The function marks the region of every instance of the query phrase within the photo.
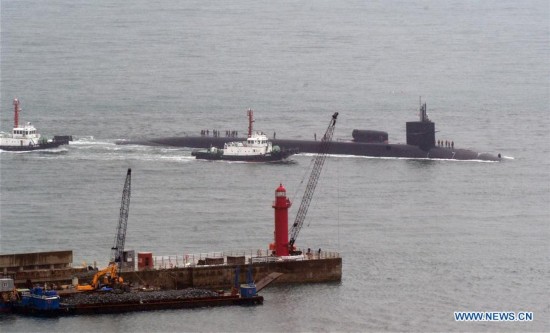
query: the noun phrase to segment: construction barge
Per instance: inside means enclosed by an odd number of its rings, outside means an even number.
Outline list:
[[[79,304],[72,306],[67,306],[63,311],[70,315],[89,314],[98,314],[117,313],[141,311],[146,311],[189,308],[212,307],[236,305],[243,305],[250,306],[263,304],[264,296],[257,295],[246,297],[239,295],[224,294],[222,295],[216,295],[208,297],[184,298],[173,298],[147,301],[145,300],[136,300],[125,302],[116,303],[110,302],[106,303],[84,304]]]
[[[31,289],[13,289],[7,292],[2,292],[1,307],[4,313],[50,317],[72,315],[119,313],[127,312],[206,307],[211,307],[235,305],[258,305],[263,304],[263,297],[258,295],[254,283],[241,285],[240,294],[235,287],[231,293],[226,292],[192,288],[180,290],[136,290],[125,292],[108,288],[101,291],[88,292],[68,291],[62,291],[46,290],[40,287],[35,287]],[[0,279],[4,285],[10,285],[9,279]]]
[[[50,317],[70,315],[99,314],[205,307],[211,307],[235,305],[258,305],[263,304],[263,296],[257,295],[259,291],[283,274],[277,273],[271,273],[259,282],[258,287],[252,277],[252,267],[248,267],[245,283],[241,283],[242,276],[240,266],[236,266],[233,273],[233,284],[231,291],[194,288],[182,288],[177,286],[170,289],[156,287],[152,288],[143,280],[139,283],[127,281],[118,273],[118,264],[112,263],[104,270],[92,270],[94,274],[93,279],[89,284],[78,284],[78,278],[73,277],[73,284],[59,286],[53,283],[34,284],[27,279],[25,288],[17,288],[14,279],[10,277],[0,278],[0,312],[26,315]]]

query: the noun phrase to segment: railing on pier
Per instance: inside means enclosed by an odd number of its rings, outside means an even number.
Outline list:
[[[266,262],[287,261],[310,260],[314,260],[334,258],[339,258],[340,254],[335,251],[328,251],[322,250],[312,251],[310,250],[302,251],[302,255],[282,257],[273,256],[271,251],[267,249],[259,249],[255,250],[233,251],[190,254],[153,256],[153,261],[154,269],[166,269],[201,266],[218,265],[243,264]]]

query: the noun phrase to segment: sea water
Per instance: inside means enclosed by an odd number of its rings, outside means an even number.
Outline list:
[[[329,156],[297,242],[300,247],[339,251],[343,259],[342,283],[270,286],[262,291],[264,305],[253,307],[230,307],[42,319],[0,316],[2,332],[245,331],[549,331],[550,149],[549,2],[485,1],[245,1],[215,2],[193,1],[42,1],[20,0],[1,3],[1,131],[10,132],[13,118],[12,98],[19,98],[23,110],[19,119],[32,122],[43,135],[72,134],[76,140],[58,149],[25,153],[0,152],[0,249],[2,254],[73,249],[74,265],[107,264],[118,221],[122,188],[127,168],[133,168],[132,192],[125,248],[166,255],[267,248],[273,237],[273,192],[282,183],[293,203],[290,220],[296,215],[308,179],[311,154],[293,156],[288,163],[258,164],[195,161],[189,148],[115,145],[115,140],[194,135],[205,129],[247,131],[246,109],[255,109],[255,128],[280,138],[312,139],[324,132],[334,111],[340,112],[334,139],[350,139],[353,128],[388,131],[390,143],[405,142],[405,122],[417,120],[419,100],[427,102],[429,118],[436,123],[436,139],[453,141],[456,147],[503,155],[502,162],[388,159],[347,156]],[[456,321],[454,314],[458,312],[532,312],[533,321]]]

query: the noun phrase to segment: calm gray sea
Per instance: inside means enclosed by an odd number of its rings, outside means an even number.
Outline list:
[[[297,246],[337,250],[343,257],[343,281],[338,284],[301,285],[270,287],[262,291],[266,303],[257,307],[237,307],[43,319],[0,316],[1,332],[323,332],[404,331],[550,331],[550,54],[550,5],[548,1],[292,1],[229,1],[1,0],[1,131],[12,130],[12,100],[16,95],[21,101],[23,121],[32,121],[44,135],[73,134],[76,142],[58,150],[27,153],[0,153],[0,253],[73,249],[76,264],[108,261],[118,218],[121,192],[127,167],[133,168],[132,193],[126,247],[162,255],[265,248],[274,235],[272,202],[277,185],[283,183],[294,202],[291,218],[298,208],[312,155],[295,155],[289,163],[268,165],[195,161],[190,149],[114,145],[115,140],[198,134],[202,128],[246,132],[246,108],[255,109],[256,128],[283,138],[309,138],[324,131],[334,111],[341,112],[334,137],[347,139],[354,128],[388,131],[391,142],[405,142],[405,121],[416,120],[419,98],[427,102],[429,117],[436,123],[437,139],[453,140],[456,147],[504,155],[501,163],[414,160],[332,156],[327,161],[304,227],[297,240]],[[533,322],[456,322],[454,311],[533,312]]]

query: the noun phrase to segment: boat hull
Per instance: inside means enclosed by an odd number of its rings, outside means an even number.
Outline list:
[[[120,313],[142,311],[148,311],[191,308],[210,307],[229,306],[233,305],[248,306],[259,305],[263,304],[263,296],[256,295],[249,297],[242,297],[238,295],[219,295],[221,296],[180,299],[155,300],[146,302],[133,301],[129,302],[110,302],[90,304],[67,305],[62,303],[60,307],[55,309],[39,309],[34,307],[22,306],[12,306],[11,312],[22,315],[36,316],[41,317],[52,317],[73,315]]]
[[[60,143],[53,142],[49,143],[48,143],[30,146],[5,146],[7,145],[0,146],[0,150],[9,151],[30,151],[48,149],[56,148],[63,144],[64,143]]]
[[[72,136],[56,136],[53,141],[38,144],[34,145],[0,145],[0,150],[9,151],[30,151],[48,149],[56,148],[62,145],[69,144],[70,141],[72,141]]]
[[[260,155],[226,155],[221,152],[217,153],[213,153],[208,151],[202,150],[197,150],[192,152],[192,156],[196,156],[196,159],[211,160],[237,161],[246,162],[274,162],[281,161],[298,152],[296,149],[286,149],[281,151]]]

